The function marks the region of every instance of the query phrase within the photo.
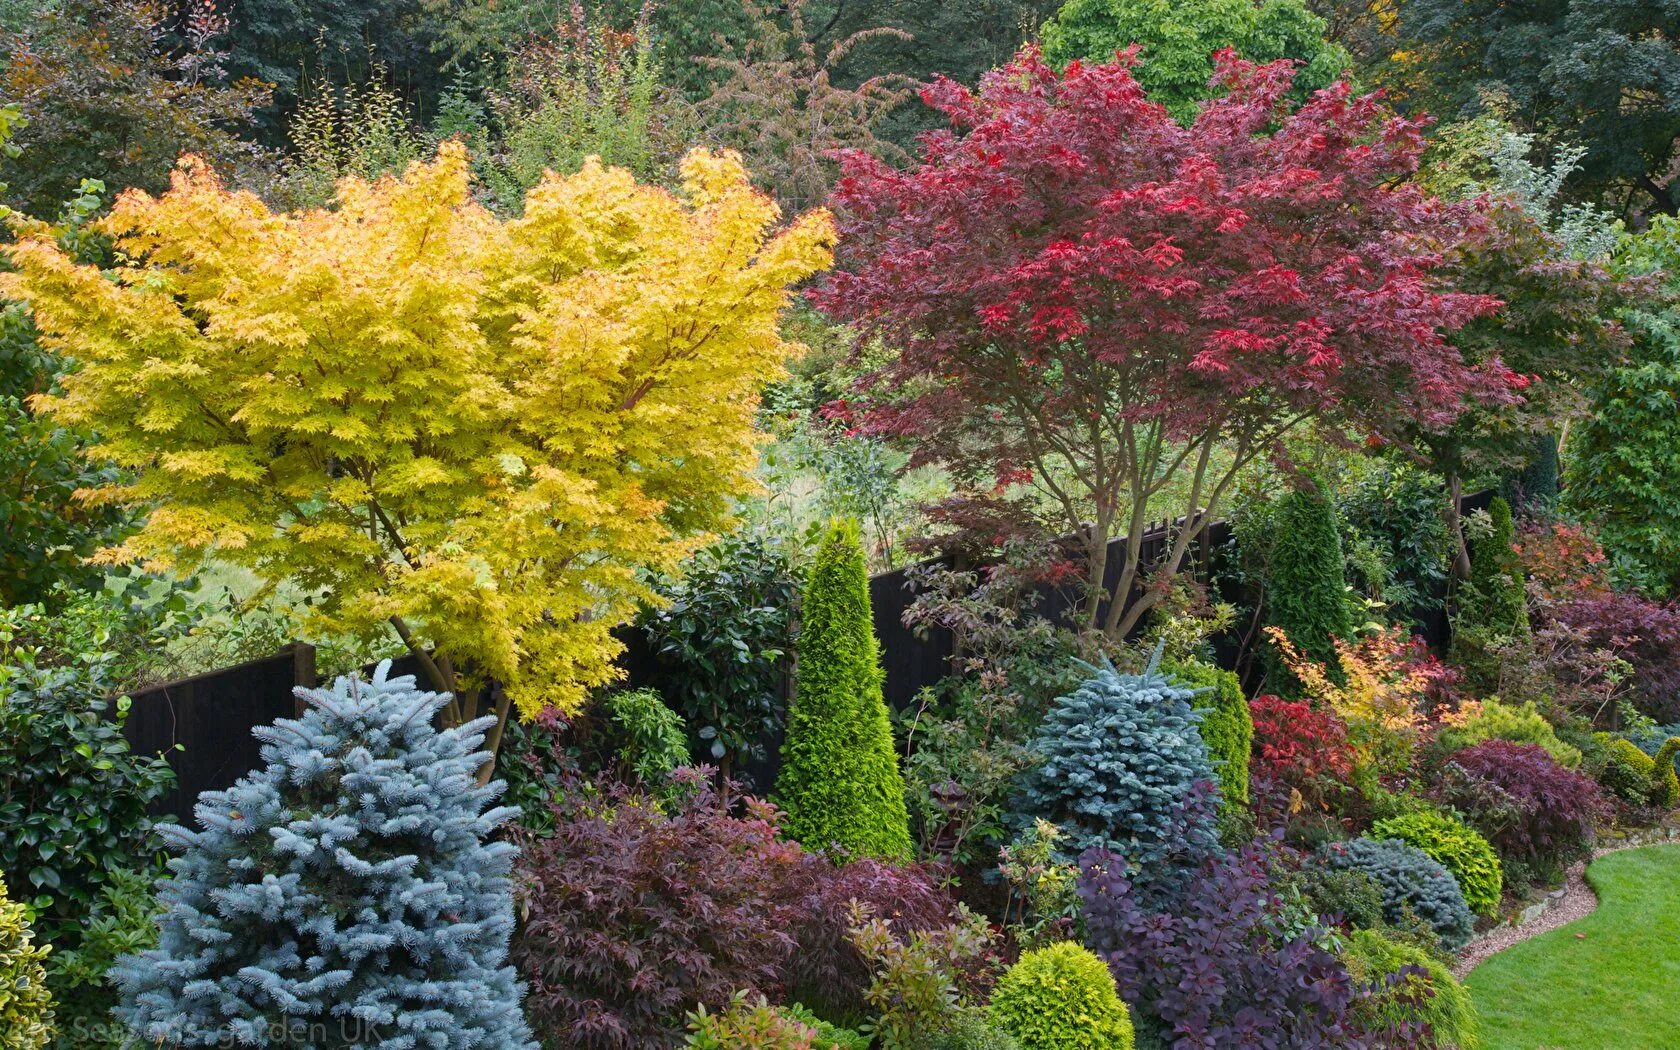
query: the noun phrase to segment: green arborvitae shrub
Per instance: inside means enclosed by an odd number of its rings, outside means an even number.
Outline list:
[[[1608,737],[1604,742],[1605,752],[1603,766],[1597,778],[1599,783],[1615,796],[1629,805],[1641,806],[1648,805],[1655,768],[1654,759],[1629,740],[1619,737]]]
[[[855,522],[832,523],[811,568],[801,603],[795,689],[776,787],[776,800],[786,813],[785,830],[789,837],[812,849],[837,848],[842,854],[908,859],[911,849],[903,779],[899,769],[889,716],[883,697],[864,555]]]
[[[1649,804],[1664,810],[1673,809],[1680,800],[1680,777],[1676,773],[1674,762],[1676,755],[1680,753],[1680,737],[1670,737],[1663,745],[1654,758],[1649,791]]]
[[[1163,662],[1162,671],[1170,677],[1199,690],[1191,702],[1195,708],[1205,711],[1200,723],[1200,734],[1218,774],[1223,805],[1228,809],[1247,805],[1249,798],[1249,764],[1253,734],[1251,710],[1236,674],[1199,661]]]
[[[1093,953],[1077,943],[1063,942],[1027,952],[997,981],[988,1010],[990,1023],[1014,1036],[1024,1050],[1082,1050],[1099,1047],[1109,1050],[1132,1050],[1134,1033],[1128,1009],[1120,999],[1108,967]]]
[[[0,876],[0,1045],[9,1050],[35,1050],[47,1046],[53,1035],[53,1001],[46,984],[45,963],[51,949],[44,945],[35,945],[24,907],[8,897],[4,880]]]
[[[1353,637],[1353,625],[1348,602],[1343,549],[1334,505],[1317,489],[1293,491],[1279,501],[1272,523],[1276,541],[1266,570],[1265,613],[1268,626],[1279,628],[1303,655],[1339,674],[1339,661],[1334,641]],[[1283,665],[1275,647],[1267,647],[1268,679],[1280,693],[1297,693],[1299,685]]]
[[[1471,686],[1490,686],[1496,679],[1490,647],[1506,639],[1526,637],[1530,631],[1524,575],[1514,550],[1515,532],[1510,505],[1503,497],[1495,497],[1488,507],[1491,529],[1471,543],[1471,576],[1458,596],[1457,611],[1452,623],[1451,657],[1463,670]]]
[[[296,691],[307,712],[255,730],[265,765],[225,791],[204,792],[194,810],[203,832],[168,827],[181,855],[171,862],[174,877],[158,886],[164,910],[158,947],[124,959],[114,971],[123,997],[116,1014],[144,1045],[275,1046],[275,1021],[328,1035],[309,1045],[446,1047],[456,1050],[536,1050],[520,1007],[523,990],[505,956],[514,921],[510,869],[516,846],[490,838],[517,812],[493,805],[504,785],[479,785],[476,773],[489,756],[480,749],[494,717],[439,731],[432,721],[449,696],[418,691],[411,677],[387,679],[388,661],[366,682],[343,677],[330,689]]]
[[[1477,1050],[1482,1045],[1477,1018],[1468,992],[1446,966],[1420,947],[1395,939],[1382,930],[1358,929],[1349,934],[1340,956],[1352,979],[1369,991],[1359,1001],[1355,1011],[1366,1031],[1380,1031],[1410,1023],[1426,1024],[1433,1039],[1428,1045],[1459,1050]]]
[[[1474,919],[1456,879],[1443,865],[1412,845],[1395,839],[1364,838],[1329,844],[1320,851],[1325,863],[1334,869],[1362,871],[1382,889],[1384,918],[1387,923],[1403,927],[1409,926],[1413,915],[1427,922],[1447,948],[1455,950],[1468,942],[1474,930]]]
[[[1580,749],[1558,737],[1555,727],[1539,712],[1532,701],[1517,705],[1503,703],[1496,697],[1489,697],[1460,725],[1442,726],[1436,737],[1437,748],[1444,754],[1450,754],[1489,740],[1499,740],[1540,746],[1561,766],[1572,769],[1580,766],[1583,757]]]
[[[1419,849],[1444,866],[1458,882],[1467,905],[1478,914],[1491,915],[1496,912],[1502,891],[1502,870],[1498,856],[1484,837],[1455,818],[1439,811],[1416,811],[1376,822],[1370,830],[1371,837],[1378,839],[1398,839]]]
[[[1087,666],[1094,673],[1078,690],[1056,701],[1028,748],[1043,760],[1025,774],[1017,806],[1021,817],[1049,819],[1066,833],[1059,848],[1074,859],[1091,847],[1105,846],[1125,858],[1131,870],[1149,878],[1176,843],[1207,851],[1217,847],[1213,806],[1187,806],[1197,785],[1218,783],[1198,728],[1200,714],[1190,706],[1194,691],[1159,673],[1153,661],[1141,675],[1121,674],[1111,666]]]

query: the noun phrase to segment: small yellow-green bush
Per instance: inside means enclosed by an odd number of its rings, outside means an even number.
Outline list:
[[[0,1045],[9,1050],[36,1050],[47,1045],[53,1034],[53,1001],[47,988],[44,962],[50,950],[46,945],[36,946],[24,907],[7,896],[4,880],[0,876]]]
[[[1421,948],[1392,938],[1377,930],[1361,929],[1350,932],[1340,957],[1352,978],[1359,984],[1377,989],[1374,994],[1360,998],[1358,1008],[1365,1029],[1374,1030],[1421,1021],[1429,1026],[1436,1047],[1477,1050],[1481,1045],[1476,1016],[1468,991],[1454,978],[1446,966]],[[1388,978],[1409,967],[1416,970],[1394,984],[1381,987]]]
[[[1373,839],[1398,839],[1416,847],[1444,866],[1459,884],[1467,905],[1477,913],[1491,915],[1496,911],[1502,892],[1502,869],[1496,852],[1483,836],[1453,817],[1439,811],[1419,810],[1376,822],[1369,833]]]
[[[1670,737],[1654,757],[1650,784],[1649,797],[1650,804],[1664,810],[1673,809],[1680,801],[1680,779],[1677,775],[1674,762],[1676,755],[1680,753],[1680,737]]]
[[[1648,803],[1654,768],[1653,758],[1630,741],[1620,737],[1605,737],[1605,763],[1598,777],[1600,784],[1622,801],[1639,807]]]
[[[1205,712],[1200,723],[1201,735],[1218,774],[1223,808],[1227,810],[1247,805],[1249,798],[1249,763],[1252,746],[1253,726],[1251,711],[1237,675],[1199,661],[1186,660],[1163,663],[1162,672],[1201,691],[1191,701],[1192,707]]]
[[[1134,1032],[1128,1009],[1120,999],[1108,967],[1092,952],[1073,942],[1062,942],[1026,953],[999,979],[987,1012],[992,1023],[1015,1038],[1024,1050],[1085,1050],[1099,1047],[1105,1050],[1133,1050]]]
[[[1489,697],[1462,725],[1442,727],[1437,738],[1438,745],[1449,754],[1488,740],[1498,739],[1518,743],[1537,744],[1547,751],[1560,766],[1573,769],[1582,762],[1582,751],[1558,737],[1554,728],[1530,701],[1519,705],[1505,704],[1496,697]]]

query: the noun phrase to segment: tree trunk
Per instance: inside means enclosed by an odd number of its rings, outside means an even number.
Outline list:
[[[1448,476],[1449,501],[1446,520],[1454,547],[1453,566],[1453,578],[1460,581],[1466,581],[1470,578],[1471,566],[1469,550],[1464,529],[1461,506],[1462,480],[1455,471]]]

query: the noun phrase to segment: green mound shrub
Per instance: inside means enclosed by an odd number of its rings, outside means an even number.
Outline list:
[[[1074,942],[1062,942],[1025,953],[997,982],[987,1012],[992,1024],[1013,1036],[1024,1050],[1083,1050],[1097,1046],[1110,1050],[1132,1050],[1134,1033],[1128,1009],[1120,999],[1108,968],[1093,952]]]
[[[1455,818],[1439,811],[1419,810],[1376,822],[1370,830],[1371,837],[1378,839],[1397,839],[1418,848],[1443,865],[1456,879],[1471,911],[1490,916],[1496,912],[1502,894],[1502,870],[1497,854],[1484,837]]]
[[[1061,827],[1066,836],[1059,848],[1073,858],[1094,846],[1104,846],[1125,857],[1133,871],[1152,877],[1172,845],[1182,842],[1209,851],[1217,846],[1214,806],[1185,810],[1195,785],[1218,783],[1198,728],[1199,713],[1191,709],[1192,690],[1160,674],[1153,661],[1142,674],[1122,674],[1111,666],[1088,666],[1093,675],[1074,692],[1056,701],[1029,747],[1043,761],[1025,774],[1017,807],[1024,818],[1043,818]]]
[[[1340,956],[1351,977],[1367,990],[1354,1011],[1364,1030],[1379,1031],[1410,1023],[1427,1024],[1434,1046],[1476,1050],[1482,1045],[1477,1018],[1468,992],[1442,962],[1417,946],[1400,941],[1380,930],[1360,929],[1349,934]]]
[[[820,1020],[798,1005],[783,1007],[770,1005],[763,996],[751,997],[743,991],[737,994],[726,1010],[712,1014],[702,1005],[688,1015],[689,1034],[685,1045],[694,1050],[867,1050],[870,1040],[857,1033]]]
[[[1267,626],[1279,628],[1304,656],[1338,673],[1339,662],[1334,640],[1352,638],[1353,625],[1348,602],[1344,556],[1335,507],[1323,493],[1314,488],[1293,491],[1279,500],[1273,519],[1275,542],[1266,571],[1265,612]],[[1283,665],[1275,646],[1267,649],[1268,685],[1275,685],[1275,691],[1291,696],[1299,693],[1299,685]]]
[[[1655,767],[1653,756],[1647,754],[1631,741],[1620,737],[1607,737],[1604,741],[1605,754],[1603,767],[1596,778],[1606,790],[1629,805],[1643,806],[1648,804]]]
[[[855,521],[832,523],[811,567],[801,605],[795,696],[790,708],[775,801],[785,810],[787,836],[811,849],[835,848],[843,854],[908,860],[911,847],[903,778],[899,769],[889,715],[883,697],[864,555]]]
[[[1191,700],[1193,707],[1206,712],[1199,723],[1200,734],[1218,775],[1223,809],[1247,805],[1249,801],[1249,765],[1254,730],[1251,710],[1237,674],[1194,660],[1163,662],[1163,673],[1200,691]]]
[[[1664,810],[1673,809],[1680,800],[1680,776],[1676,776],[1675,757],[1680,754],[1680,737],[1670,737],[1661,747],[1654,758],[1649,793],[1650,804]]]
[[[1437,735],[1437,744],[1443,753],[1451,754],[1487,740],[1502,740],[1523,744],[1535,744],[1543,748],[1561,766],[1574,769],[1580,765],[1583,756],[1580,749],[1559,738],[1555,729],[1531,701],[1516,705],[1504,703],[1497,697],[1490,697],[1460,726],[1444,726]]]
[[[1340,870],[1321,865],[1306,865],[1300,873],[1298,885],[1302,898],[1320,919],[1340,917],[1340,924],[1352,929],[1378,927],[1384,924],[1384,892],[1369,875],[1359,870]]]
[[[691,761],[685,725],[680,714],[670,708],[656,690],[643,689],[616,691],[604,697],[603,706],[613,723],[618,740],[617,757],[625,771],[636,779],[649,784],[664,784],[677,767],[688,765]]]
[[[1361,871],[1370,877],[1382,890],[1384,921],[1403,928],[1410,926],[1413,915],[1427,922],[1445,947],[1455,950],[1468,942],[1474,930],[1474,917],[1455,878],[1443,865],[1417,848],[1397,839],[1362,838],[1328,845],[1320,852],[1324,862],[1334,869]]]
[[[36,945],[23,905],[12,900],[7,894],[4,878],[0,875],[0,1045],[9,1050],[36,1050],[47,1045],[53,1035],[53,999],[47,987],[44,963],[51,949],[45,945]]]

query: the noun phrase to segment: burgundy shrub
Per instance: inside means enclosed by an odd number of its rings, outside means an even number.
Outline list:
[[[1541,746],[1492,739],[1454,753],[1447,761],[1464,774],[1441,778],[1437,791],[1444,801],[1464,808],[1471,821],[1505,858],[1563,864],[1586,854],[1593,842],[1596,823],[1611,811],[1596,782],[1581,774],[1561,767]],[[1496,811],[1478,810],[1477,798],[1499,798]]]
[[[558,1046],[610,1050],[680,1046],[685,1013],[701,1003],[711,1010],[725,1008],[736,991],[774,992],[797,945],[786,890],[806,861],[798,845],[781,841],[773,808],[754,800],[735,798],[743,815],[734,814],[729,797],[712,789],[705,771],[684,771],[685,802],[655,801],[618,786],[591,792],[574,780],[557,797],[551,838],[525,837],[515,876],[521,920],[510,954],[530,989],[525,1008],[533,1029]]]
[[[1298,793],[1303,805],[1322,809],[1330,799],[1351,785],[1353,752],[1349,744],[1345,725],[1332,714],[1319,711],[1302,702],[1285,700],[1273,695],[1262,695],[1250,701],[1253,731],[1251,767],[1252,793],[1258,805],[1272,799],[1287,808],[1287,797],[1291,791]]]

